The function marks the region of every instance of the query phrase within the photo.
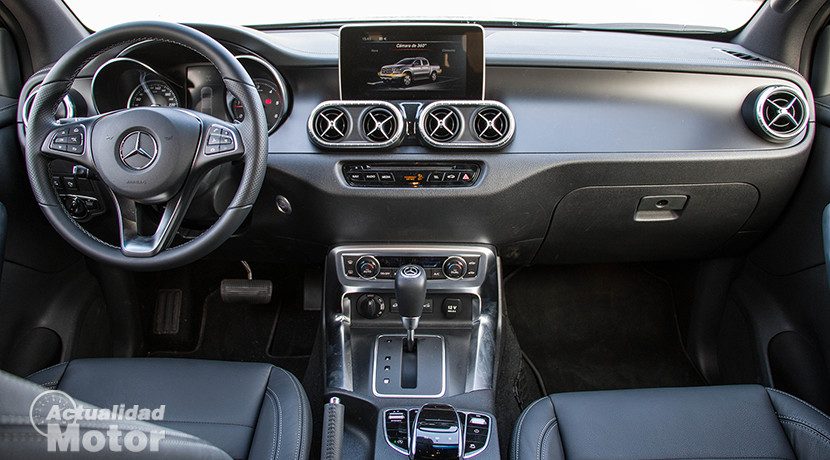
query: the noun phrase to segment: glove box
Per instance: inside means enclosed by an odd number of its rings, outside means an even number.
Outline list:
[[[706,257],[715,253],[734,235],[739,231],[755,209],[759,196],[756,187],[745,183],[625,186],[595,186],[576,189],[564,196],[555,209],[548,234],[536,257],[536,263],[575,263],[662,260]]]

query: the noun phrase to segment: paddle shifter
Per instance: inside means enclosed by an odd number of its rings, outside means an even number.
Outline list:
[[[407,332],[407,336],[405,344],[406,351],[413,352],[415,349],[415,334],[426,299],[426,286],[427,278],[425,270],[421,266],[409,264],[399,268],[395,280],[395,289],[399,312],[402,320],[403,325]]]

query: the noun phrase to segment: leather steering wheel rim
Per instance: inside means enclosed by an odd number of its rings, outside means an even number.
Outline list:
[[[25,152],[27,170],[35,197],[47,219],[60,235],[86,256],[105,263],[137,271],[169,269],[196,261],[215,249],[232,236],[249,214],[263,184],[267,162],[267,122],[256,89],[249,75],[231,53],[214,39],[199,31],[180,24],[161,22],[134,22],[116,26],[96,32],[75,45],[51,68],[38,90],[29,115]],[[130,175],[120,170],[107,184],[116,202],[122,238],[121,247],[107,244],[86,231],[65,210],[51,183],[48,163],[55,157],[46,152],[60,125],[55,122],[55,114],[60,102],[70,89],[78,73],[94,58],[109,50],[148,40],[162,41],[177,44],[195,51],[216,67],[228,91],[240,100],[247,111],[243,122],[225,122],[185,109],[145,109],[139,114],[137,109],[129,109],[98,115],[85,126],[89,131],[83,138],[85,159],[95,170],[97,163],[112,163],[109,149],[94,150],[93,143],[118,142],[112,135],[97,142],[97,126],[103,126],[103,118],[117,112],[128,123],[135,121],[135,115],[161,119],[172,118],[181,123],[194,124],[177,112],[186,113],[199,120],[199,138],[191,168],[182,183],[202,179],[194,172],[197,164],[205,168],[214,166],[217,161],[244,160],[244,165],[240,185],[228,207],[212,226],[194,239],[175,247],[167,247],[173,236],[167,235],[156,250],[136,254],[128,251],[125,237],[128,217],[113,189],[129,182]],[[226,134],[236,137],[234,154],[217,160],[221,155],[207,156],[207,130],[226,127]],[[165,151],[163,145],[158,147],[158,155],[190,155],[172,148]],[[180,223],[192,197],[183,198],[184,207],[176,217]],[[178,141],[178,133],[157,140]],[[72,160],[71,155],[63,154],[56,157]],[[179,195],[187,195],[185,185]],[[134,235],[137,241],[145,237]],[[175,222],[174,235],[179,227]],[[140,172],[133,171],[138,178]]]

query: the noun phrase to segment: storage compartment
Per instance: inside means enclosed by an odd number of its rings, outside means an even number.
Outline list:
[[[754,210],[759,198],[758,190],[753,185],[743,183],[627,186],[601,186],[576,189],[565,196],[555,209],[548,235],[536,259],[549,263],[574,263],[651,260],[705,257],[717,251],[743,226]]]

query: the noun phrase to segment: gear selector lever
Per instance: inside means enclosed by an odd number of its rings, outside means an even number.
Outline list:
[[[399,312],[404,326],[407,332],[406,345],[406,350],[410,352],[414,351],[415,347],[415,334],[424,305],[426,298],[426,286],[427,278],[425,270],[421,266],[409,264],[399,268],[396,275],[395,282],[395,289]]]

